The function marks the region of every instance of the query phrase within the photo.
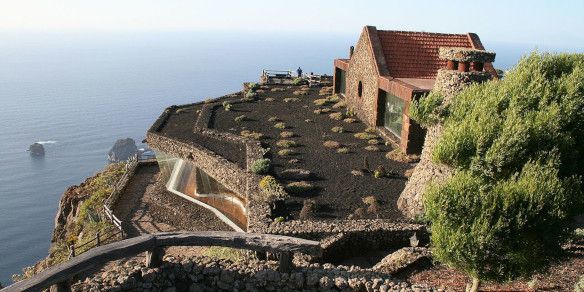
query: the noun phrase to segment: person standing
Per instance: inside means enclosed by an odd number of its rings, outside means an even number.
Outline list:
[[[297,71],[296,69],[297,73],[297,77],[300,78],[302,77],[302,72],[303,72],[301,68],[302,67],[298,67]]]

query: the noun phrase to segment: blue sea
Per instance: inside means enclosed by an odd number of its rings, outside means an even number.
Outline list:
[[[332,73],[333,59],[347,56],[349,46],[354,44],[359,35],[255,33],[216,32],[64,33],[0,32],[0,283],[11,284],[10,276],[47,255],[56,212],[61,194],[70,185],[77,184],[97,172],[107,163],[106,154],[116,139],[130,137],[138,142],[142,141],[148,128],[165,107],[174,104],[190,103],[240,90],[243,82],[257,80],[262,69],[276,69],[293,70],[300,65],[305,72]],[[536,46],[498,43],[483,39],[484,45],[498,53],[496,67],[506,69]],[[39,159],[31,158],[26,150],[34,141],[44,144],[47,156]]]

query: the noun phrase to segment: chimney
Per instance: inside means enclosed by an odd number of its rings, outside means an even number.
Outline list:
[[[349,53],[349,58],[352,58],[354,51],[354,46],[350,46]]]
[[[494,62],[495,57],[495,53],[477,49],[454,47],[439,47],[439,57],[442,59],[447,60],[447,70],[457,70],[460,72],[481,72],[484,68],[484,63]]]

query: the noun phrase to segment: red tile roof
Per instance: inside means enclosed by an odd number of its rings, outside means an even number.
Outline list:
[[[446,61],[439,59],[438,55],[439,47],[464,47],[473,48],[467,34],[450,34],[400,31],[390,31],[378,30],[377,32],[390,76],[397,78],[423,78],[432,79],[436,77],[438,70],[446,66]]]

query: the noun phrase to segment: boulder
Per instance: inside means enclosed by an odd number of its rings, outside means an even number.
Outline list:
[[[40,157],[45,155],[44,145],[38,143],[34,143],[29,146],[29,151],[31,156]]]
[[[123,161],[127,160],[138,153],[138,149],[134,140],[130,138],[126,138],[124,139],[118,139],[114,145],[108,153],[108,160],[111,162],[116,162]]]

